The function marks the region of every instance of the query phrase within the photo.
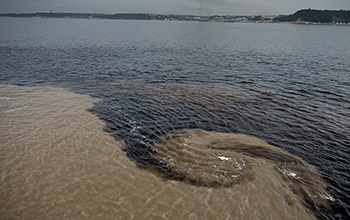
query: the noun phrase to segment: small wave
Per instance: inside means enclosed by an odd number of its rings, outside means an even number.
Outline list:
[[[7,97],[0,97],[0,100],[13,100],[15,98]]]
[[[12,113],[13,112],[22,110],[28,107],[29,106],[21,106],[23,107],[15,108],[11,109],[2,111],[2,113]]]

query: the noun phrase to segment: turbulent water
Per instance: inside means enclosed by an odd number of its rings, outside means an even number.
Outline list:
[[[239,24],[188,22],[130,21],[53,19],[26,19],[0,18],[0,96],[1,144],[0,216],[5,219],[51,218],[126,219],[348,219],[350,206],[350,66],[349,27],[276,24]]]

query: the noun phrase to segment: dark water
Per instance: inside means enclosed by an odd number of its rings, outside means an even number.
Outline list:
[[[259,24],[141,21],[82,20],[60,19],[24,19],[0,18],[0,83],[27,86],[50,86],[68,88],[76,92],[103,99],[92,111],[107,122],[109,131],[117,133],[119,138],[125,141],[130,158],[140,165],[149,166],[149,146],[160,137],[182,129],[201,129],[209,131],[240,133],[256,136],[290,153],[300,157],[320,170],[327,181],[335,199],[335,213],[322,213],[322,219],[350,219],[350,43],[350,27],[332,26],[316,26],[281,24]]]

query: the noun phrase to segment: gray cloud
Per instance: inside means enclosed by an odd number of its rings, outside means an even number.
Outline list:
[[[216,14],[233,14],[238,15],[261,14],[288,14],[293,13],[297,10],[303,8],[332,9],[345,9],[350,10],[350,0],[344,0],[267,0],[263,1],[259,0],[58,0],[0,0],[0,13],[9,12],[26,12],[47,11],[52,10],[58,12],[87,12],[108,13],[131,12],[161,13],[188,14],[201,14],[205,15]]]

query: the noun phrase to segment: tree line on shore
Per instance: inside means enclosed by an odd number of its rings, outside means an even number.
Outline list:
[[[324,10],[306,9],[302,9],[304,10],[300,10],[293,14],[286,16],[279,16],[274,19],[274,21],[279,22],[295,22],[299,20],[306,22],[323,23],[338,23],[336,22],[346,23],[350,22],[350,11],[344,10]]]

